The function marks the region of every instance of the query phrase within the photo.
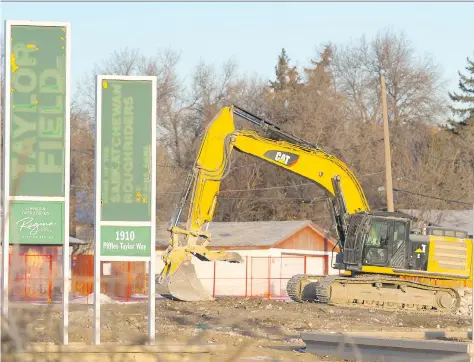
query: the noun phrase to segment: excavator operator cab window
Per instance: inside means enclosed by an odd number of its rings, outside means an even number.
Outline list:
[[[408,228],[406,222],[398,221],[394,221],[392,225],[393,229],[393,239],[392,246],[391,261],[390,263],[392,267],[401,268],[406,268],[407,258],[406,256],[407,252],[407,247],[406,242],[408,238],[407,233]]]
[[[386,265],[388,261],[388,255],[389,233],[388,234],[389,225],[386,220],[381,220],[373,219],[368,232],[365,237],[364,248],[364,264],[369,265]]]
[[[394,229],[393,246],[392,255],[395,255],[400,249],[403,245],[405,243],[406,237],[406,227],[405,223],[400,222],[396,222],[395,224],[394,222]]]

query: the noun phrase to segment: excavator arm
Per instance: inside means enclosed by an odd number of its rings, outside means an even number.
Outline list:
[[[207,246],[211,241],[211,235],[207,232],[206,227],[213,217],[221,182],[231,168],[231,155],[234,149],[261,159],[294,173],[302,176],[324,188],[333,203],[335,218],[340,239],[344,240],[345,227],[344,222],[345,215],[369,210],[369,206],[363,191],[355,176],[341,160],[325,152],[318,147],[284,132],[274,125],[235,106],[223,108],[207,127],[193,170],[188,179],[173,224],[170,229],[171,235],[170,243],[163,256],[164,268],[158,277],[157,293],[169,298],[188,301],[208,300],[212,299],[205,291],[197,277],[191,261],[192,254],[203,261],[215,261],[242,262],[240,255],[233,252],[207,250]],[[239,116],[254,124],[277,135],[281,140],[275,140],[263,137],[253,131],[245,130],[236,130],[233,115]],[[186,227],[182,228],[178,226],[179,219],[189,198],[191,200]]]

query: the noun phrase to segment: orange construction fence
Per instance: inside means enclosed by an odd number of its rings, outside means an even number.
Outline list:
[[[287,298],[286,287],[287,282],[294,274],[310,274],[325,275],[339,273],[330,267],[330,255],[271,257],[245,256],[242,264],[232,264],[224,262],[195,262],[196,272],[204,287],[215,297],[233,297],[274,299]],[[16,301],[57,302],[62,301],[62,256],[53,254],[31,254],[10,255],[9,298]],[[128,301],[146,298],[148,290],[147,262],[101,262],[101,293],[113,299]],[[72,255],[71,260],[71,299],[87,296],[93,292],[94,264],[94,255]],[[459,281],[457,287],[471,287],[471,281]],[[435,281],[435,285],[444,285],[448,281]],[[161,268],[158,263],[157,270]]]
[[[57,268],[57,255],[35,255],[29,254],[15,255],[9,254],[9,298],[12,300],[42,300],[51,302],[53,294],[55,280],[59,280],[56,272]]]
[[[303,273],[326,275],[329,271],[330,255],[317,255],[315,256],[291,256],[271,257],[245,256],[243,264],[232,264],[224,262],[196,262],[196,270],[199,278],[205,287],[214,297],[277,298],[287,298],[286,289],[286,283],[293,275]],[[58,302],[62,301],[62,256],[54,254],[35,254],[10,255],[10,274],[9,289],[10,299],[19,301]],[[101,262],[101,292],[111,298],[127,301],[146,297],[148,290],[147,262]],[[93,292],[94,264],[94,255],[72,255],[71,260],[71,299],[87,296]],[[162,266],[157,265],[158,272]]]

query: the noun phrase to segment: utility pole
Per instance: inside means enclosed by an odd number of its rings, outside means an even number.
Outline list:
[[[392,212],[394,211],[393,196],[392,176],[391,163],[390,143],[387,105],[386,92],[385,78],[382,74],[381,79],[381,92],[383,113],[384,133],[385,158],[386,182],[387,211]]]

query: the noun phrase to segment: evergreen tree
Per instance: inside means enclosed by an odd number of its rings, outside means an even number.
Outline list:
[[[303,86],[300,75],[297,70],[296,66],[290,66],[290,59],[285,49],[283,47],[278,59],[277,64],[275,67],[275,73],[276,77],[275,81],[269,81],[270,85],[265,89],[265,96],[268,102],[267,116],[280,124],[288,123],[293,117],[295,112],[294,108],[296,103],[299,91]]]
[[[332,59],[332,49],[330,45],[326,45],[320,55],[320,60],[311,60],[312,68],[303,68],[306,74],[308,79],[308,86],[311,86],[321,92],[326,91],[332,87],[333,79],[333,74],[329,69]]]
[[[449,96],[452,101],[465,106],[461,108],[457,108],[453,106],[449,106],[454,116],[461,117],[461,121],[457,121],[453,119],[448,120],[453,132],[458,134],[462,128],[471,125],[474,120],[474,61],[467,58],[468,65],[464,68],[470,73],[467,76],[458,71],[460,79],[458,85],[462,93],[449,93]]]
[[[276,81],[270,81],[271,88],[276,92],[289,90],[287,89],[292,88],[296,88],[301,80],[296,67],[289,67],[290,59],[286,52],[287,51],[283,48],[278,58],[278,62],[275,68]]]

